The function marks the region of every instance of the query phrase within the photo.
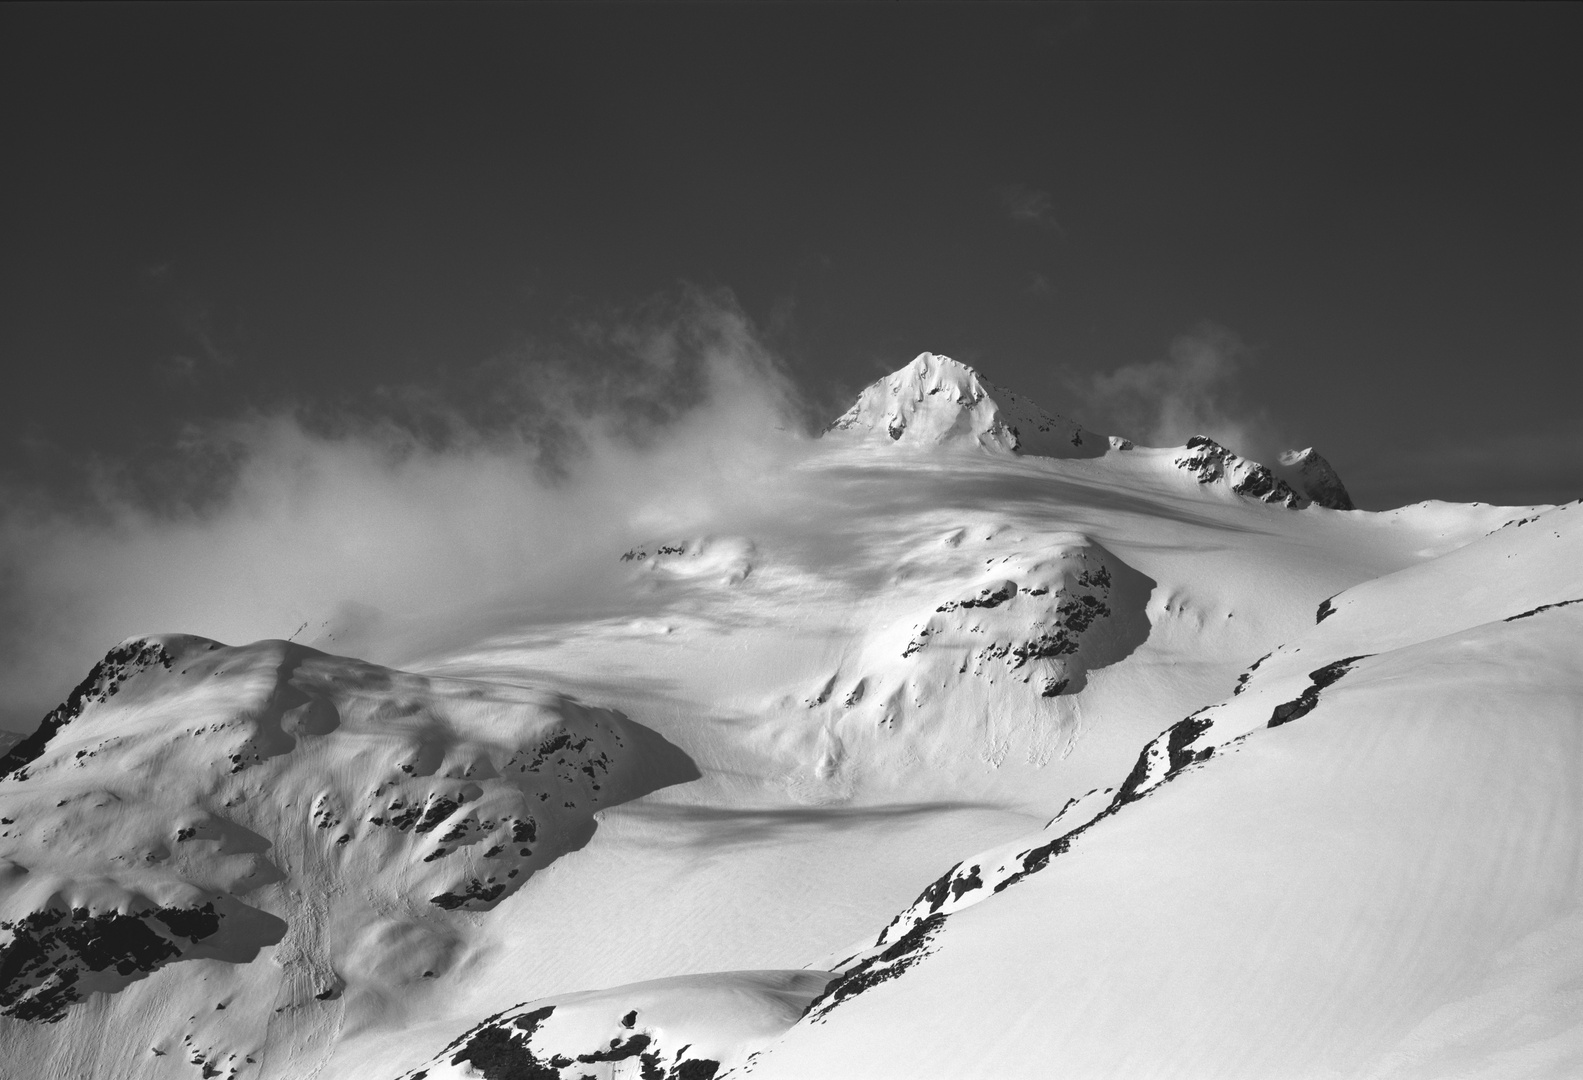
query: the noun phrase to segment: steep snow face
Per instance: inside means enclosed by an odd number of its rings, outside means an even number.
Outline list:
[[[853,406],[830,426],[829,435],[911,447],[975,447],[998,453],[1018,453],[1061,458],[1094,457],[1108,449],[1107,439],[983,379],[972,368],[944,356],[924,352],[905,367],[867,387]]]
[[[595,811],[697,775],[683,753],[618,714],[528,688],[419,677],[277,641],[233,649],[198,637],[162,636],[118,645],[35,734],[0,763],[0,879],[0,1013],[20,1020],[62,1022],[92,992],[120,992],[176,960],[220,961],[219,971],[160,985],[159,1002],[141,1001],[160,1017],[146,1036],[162,1053],[187,1052],[222,1071],[237,1071],[283,1012],[332,1028],[359,997],[380,997],[437,976],[457,960],[466,937],[455,909],[488,910],[593,833]],[[229,1047],[220,1066],[205,1048],[219,1009]],[[261,948],[272,946],[275,963],[254,963]],[[14,1027],[0,1034],[8,1043],[28,1041]]]
[[[1357,509],[1339,476],[1327,460],[1311,447],[1303,450],[1288,450],[1279,454],[1279,465],[1273,470],[1291,486],[1315,505],[1337,510],[1351,511]]]

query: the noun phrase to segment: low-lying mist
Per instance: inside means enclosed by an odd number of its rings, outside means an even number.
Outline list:
[[[285,637],[378,662],[397,663],[429,627],[488,623],[490,610],[597,611],[613,585],[612,565],[631,542],[723,531],[747,519],[791,521],[808,509],[794,465],[812,451],[811,434],[835,413],[813,407],[730,293],[691,290],[577,326],[565,341],[527,346],[424,385],[394,385],[334,407],[312,399],[255,410],[191,428],[159,469],[116,463],[86,497],[30,490],[8,491],[0,513],[0,728],[29,731],[111,645],[128,636],[181,631],[232,643]],[[1177,445],[1194,433],[1210,434],[1245,454],[1271,451],[1268,416],[1236,399],[1234,376],[1250,355],[1232,332],[1207,324],[1175,340],[1166,358],[1066,380],[1082,422],[1159,445]]]
[[[309,403],[215,423],[191,432],[185,451],[192,474],[219,477],[182,497],[153,500],[135,495],[136,485],[104,485],[90,504],[58,505],[33,494],[9,500],[0,527],[4,638],[0,652],[0,727],[28,731],[115,641],[136,634],[184,631],[232,643],[275,637],[313,642],[335,632],[334,651],[377,647],[376,623],[395,619],[409,626],[500,601],[571,603],[633,537],[706,529],[710,522],[774,497],[772,477],[809,447],[807,412],[781,366],[730,297],[690,294],[680,303],[580,330],[581,348],[501,357],[472,373],[465,388],[395,387],[364,407],[331,412]]]

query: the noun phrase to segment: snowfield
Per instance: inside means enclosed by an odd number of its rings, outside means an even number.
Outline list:
[[[1336,472],[1311,449],[1267,467],[1206,439],[1161,449],[1098,435],[990,384],[964,365],[926,353],[868,389],[811,452],[776,477],[778,503],[680,536],[632,536],[574,602],[512,605],[404,640],[399,671],[276,640],[235,647],[173,634],[122,642],[0,765],[0,1075],[15,1077],[637,1078],[1299,1077],[1304,1078],[1576,1077],[1583,1069],[1583,508],[1422,504],[1383,513],[1356,512]]]

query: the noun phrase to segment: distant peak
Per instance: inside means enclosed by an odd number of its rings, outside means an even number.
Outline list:
[[[1338,510],[1354,510],[1354,504],[1334,469],[1312,448],[1284,451],[1279,456],[1279,465],[1271,467],[1241,457],[1211,438],[1194,435],[1185,445],[1186,453],[1176,458],[1174,463],[1196,477],[1201,484],[1224,482],[1242,496],[1295,509],[1312,504]]]
[[[1339,476],[1327,460],[1311,447],[1300,450],[1287,450],[1279,455],[1279,465],[1275,471],[1313,503],[1330,509],[1351,511],[1357,509]]]
[[[973,447],[995,453],[1066,457],[1091,457],[1106,452],[1106,439],[981,377],[973,368],[943,355],[925,352],[900,369],[866,387],[852,407],[829,427],[828,435],[880,444],[916,447]]]

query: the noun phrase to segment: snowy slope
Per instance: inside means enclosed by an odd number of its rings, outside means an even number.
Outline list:
[[[696,775],[682,754],[621,716],[542,691],[407,675],[278,641],[233,648],[192,637],[164,636],[119,645],[46,723],[47,744],[21,744],[0,765],[11,773],[0,784],[0,924],[11,939],[0,945],[0,1005],[7,1047],[18,1050],[96,1023],[78,1004],[96,991],[139,1018],[138,1046],[84,1039],[69,1055],[74,1068],[112,1075],[146,1071],[158,1057],[237,1074],[284,1048],[275,1032],[284,1025],[300,1040],[323,1042],[351,1015],[379,1010],[455,965],[460,914],[493,907],[538,871],[590,839],[596,809]],[[203,972],[145,983],[144,976],[210,959]]]
[[[1574,503],[1436,561],[1344,593],[1334,615],[1260,664],[1234,698],[1179,723],[1148,748],[1097,816],[1061,819],[1042,837],[982,855],[935,886],[881,938],[911,945],[832,984],[804,1020],[756,1060],[752,1076],[991,1076],[1013,1074],[1029,1060],[1061,1061],[1072,1075],[1227,1076],[1573,1076],[1583,1067],[1583,1018],[1576,1012],[1583,878],[1578,842],[1583,825],[1583,647],[1583,522]],[[960,1036],[995,1016],[999,1038],[963,1041]]]
[[[1317,627],[1253,665],[1228,701],[1196,712],[1151,741],[1118,784],[1070,802],[1042,832],[955,865],[859,952],[809,976],[828,981],[786,1034],[735,1047],[695,1075],[925,1077],[1030,1075],[1055,1060],[1074,1076],[1574,1076],[1583,1065],[1583,1020],[1574,1008],[1583,938],[1583,867],[1577,843],[1583,824],[1583,647],[1583,523],[1576,505],[1556,510],[1420,567],[1367,584],[1324,607]],[[555,1077],[584,1075],[614,1021],[587,1033],[513,1030],[513,1018],[553,1006],[535,1001],[475,1030],[426,1067],[426,1076],[507,1075],[495,1063],[531,1060]],[[668,984],[666,1045],[722,1044],[730,1021],[702,1007],[752,972]],[[684,1076],[672,1057],[653,1056],[655,1075]],[[647,988],[603,991],[608,1011]],[[469,1056],[475,1039],[504,1056]]]
[[[1154,450],[1096,436],[997,389],[964,366],[927,354],[874,387],[804,456],[767,481],[763,502],[666,526],[645,522],[560,604],[508,598],[385,644],[406,675],[274,642],[229,651],[181,637],[149,639],[174,657],[141,671],[73,716],[0,789],[28,810],[0,854],[29,869],[0,885],[7,921],[97,895],[179,951],[109,994],[87,981],[56,1023],[0,1017],[3,1075],[176,1077],[216,1067],[240,1076],[501,1076],[530,1066],[572,1076],[704,1075],[711,1069],[814,1076],[1023,1075],[1047,1034],[1010,1036],[999,1015],[1049,1017],[1078,1006],[1047,986],[1070,942],[1040,897],[1111,834],[1139,839],[1059,906],[1171,955],[1192,953],[1125,922],[1139,866],[1177,867],[1185,896],[1228,884],[1191,875],[1246,848],[1292,874],[1316,861],[1287,844],[1339,814],[1315,795],[1291,821],[1250,797],[1266,779],[1215,781],[1319,723],[1381,669],[1411,702],[1436,700],[1383,658],[1433,670],[1432,641],[1553,600],[1565,558],[1539,555],[1537,523],[1574,512],[1427,503],[1381,514],[1340,511],[1215,443]],[[259,912],[252,935],[180,937],[158,914],[215,902]],[[1556,656],[1530,671],[1497,645],[1474,681],[1518,669],[1576,703]],[[244,831],[194,854],[173,838],[196,808]],[[1275,839],[1189,823],[1167,806],[1207,790],[1184,814],[1266,823]],[[1313,777],[1370,774],[1354,750],[1315,751]],[[168,828],[106,829],[103,790]],[[1154,988],[1148,955],[1102,940],[1131,958],[1127,977]],[[530,855],[504,841],[536,805]],[[1274,957],[1289,925],[1273,923],[1249,938]],[[1367,654],[1317,691],[1313,672]],[[1092,1007],[1143,993],[1119,980]],[[328,701],[338,726],[281,718],[312,715]],[[1319,1041],[1349,1034],[1340,1022],[1306,1029]],[[137,738],[98,749],[101,728]],[[1543,627],[1539,636],[1564,652],[1567,635]],[[1276,708],[1303,714],[1268,730]],[[1445,709],[1471,708],[1466,686]]]

